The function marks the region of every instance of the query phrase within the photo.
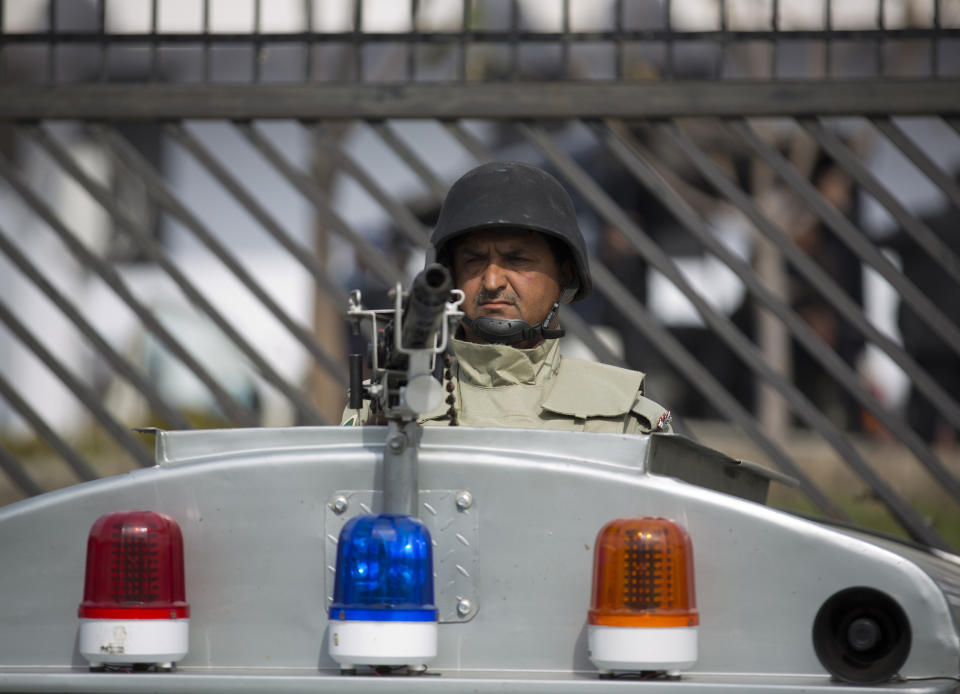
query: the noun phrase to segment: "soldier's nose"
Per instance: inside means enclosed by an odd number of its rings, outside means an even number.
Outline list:
[[[504,273],[497,265],[491,263],[486,268],[483,275],[483,286],[486,291],[495,291],[504,288],[506,284]]]

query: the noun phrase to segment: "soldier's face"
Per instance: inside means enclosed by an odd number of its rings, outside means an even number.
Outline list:
[[[554,302],[558,300],[563,286],[568,278],[569,268],[560,266],[544,236],[538,232],[527,230],[479,230],[466,235],[453,247],[453,275],[458,288],[464,291],[465,299],[462,308],[469,318],[488,316],[511,319],[519,318],[533,325],[544,320]],[[467,340],[483,341],[467,329]]]

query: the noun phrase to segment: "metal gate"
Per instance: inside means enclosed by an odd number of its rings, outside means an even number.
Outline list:
[[[603,361],[648,371],[648,392],[686,418],[718,418],[734,425],[773,464],[796,478],[812,510],[842,520],[845,513],[797,460],[788,433],[800,427],[831,447],[911,537],[935,546],[949,546],[939,529],[876,470],[856,442],[864,430],[898,441],[906,465],[960,503],[960,481],[938,445],[959,431],[960,274],[960,0],[788,3],[771,0],[462,1],[214,2],[42,1],[0,4],[0,408],[0,467],[23,494],[152,462],[150,441],[129,428],[334,423],[342,404],[347,344],[340,317],[350,287],[376,298],[421,263],[439,204],[452,179],[478,162],[506,158],[528,160],[554,171],[574,196],[591,249],[596,298],[562,318],[576,345]],[[899,395],[883,390],[889,372],[901,383]],[[884,367],[871,377],[866,356]]]

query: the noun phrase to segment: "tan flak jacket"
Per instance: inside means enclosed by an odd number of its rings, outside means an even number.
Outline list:
[[[643,395],[644,373],[583,360],[560,357],[558,340],[548,340],[533,349],[519,349],[501,345],[477,344],[453,339],[454,356],[450,370],[458,422],[464,426],[479,426],[575,430],[604,433],[647,433],[670,430],[670,412]],[[418,419],[424,426],[449,424],[449,404],[445,403]],[[340,422],[345,425],[364,424],[370,416],[366,403],[362,410],[346,409]]]

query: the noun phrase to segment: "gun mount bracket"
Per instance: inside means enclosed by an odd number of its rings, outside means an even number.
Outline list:
[[[433,544],[435,602],[440,623],[463,623],[475,618],[480,606],[476,580],[479,563],[478,555],[479,513],[476,498],[470,495],[470,505],[464,509],[461,503],[465,489],[450,490],[419,490],[419,517],[430,533]],[[332,601],[335,575],[337,540],[344,524],[355,516],[380,512],[383,507],[383,495],[381,491],[365,490],[337,490],[327,499],[324,532],[325,592],[328,606]],[[336,509],[345,505],[345,509],[338,513]]]

